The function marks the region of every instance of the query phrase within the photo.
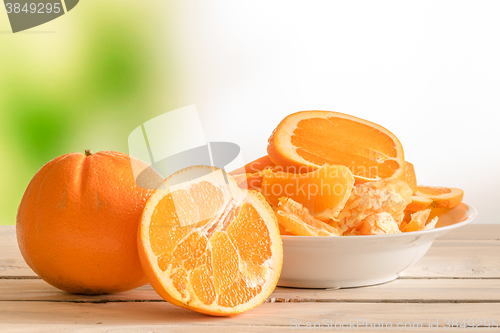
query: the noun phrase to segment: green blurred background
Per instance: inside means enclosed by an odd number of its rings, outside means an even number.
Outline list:
[[[132,0],[122,1],[111,0],[103,1],[86,0],[79,3],[72,11],[53,21],[24,32],[12,34],[6,12],[0,9],[0,148],[2,155],[0,166],[0,225],[14,224],[18,206],[31,177],[49,160],[69,152],[83,152],[86,148],[93,151],[110,150],[128,152],[127,139],[130,132],[142,123],[167,111],[189,104],[189,84],[183,71],[181,44],[183,39],[176,30],[176,22],[182,9],[167,1],[148,1],[147,6],[141,1]]]

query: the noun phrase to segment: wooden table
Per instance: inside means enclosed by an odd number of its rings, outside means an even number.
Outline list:
[[[343,323],[345,330],[354,329],[363,331],[372,327],[392,325],[392,330],[397,330],[397,326],[413,326],[415,331],[424,332],[446,331],[467,332],[478,331],[471,328],[446,328],[455,324],[460,325],[463,320],[482,326],[482,332],[500,332],[500,328],[485,328],[486,320],[500,324],[500,225],[469,225],[438,238],[421,261],[403,272],[399,279],[385,284],[369,287],[337,290],[278,288],[265,303],[250,311],[231,318],[220,318],[203,315],[180,308],[163,301],[149,285],[124,293],[95,296],[72,295],[58,290],[37,277],[25,263],[18,250],[14,226],[0,226],[0,332],[52,332],[65,331],[88,332],[249,332],[290,331],[316,323],[316,328],[337,331]]]

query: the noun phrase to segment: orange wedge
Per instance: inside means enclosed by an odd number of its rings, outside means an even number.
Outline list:
[[[461,203],[464,194],[463,190],[456,188],[452,188],[432,186],[418,186],[417,189],[416,195],[420,197],[424,197],[430,199],[434,202],[436,208],[452,208],[456,206]]]
[[[417,191],[417,181],[415,172],[413,164],[407,161],[405,161],[405,181],[409,184],[412,189],[414,195]]]
[[[263,178],[261,186],[261,192],[268,201],[273,207],[277,207],[281,197],[287,197],[304,206],[312,215],[321,220],[333,219],[337,216],[349,197],[354,183],[354,179],[351,172],[347,167],[340,165],[326,165],[317,170],[309,173],[298,174],[283,172],[275,172],[268,170],[263,170]]]
[[[139,254],[143,268],[151,284],[161,297],[173,304],[202,313],[219,316],[230,316],[249,310],[262,303],[269,296],[276,286],[281,269],[283,254],[280,232],[274,212],[259,192],[239,189],[233,178],[220,169],[202,166],[183,169],[166,179],[166,189],[157,189],[147,202],[142,217],[139,233]]]
[[[406,224],[402,230],[402,232],[407,232],[424,230],[431,211],[431,209],[426,209],[414,213],[412,214],[411,215],[410,221]],[[436,221],[437,223],[437,218]]]
[[[268,169],[278,171],[277,166],[273,163],[268,155],[266,155],[249,163],[243,167],[235,170],[230,173],[235,179],[239,187],[242,188],[258,190],[260,189],[263,177],[263,170]]]
[[[427,208],[432,208],[431,205],[433,204],[433,200],[429,197],[413,195],[411,198],[411,203],[407,206],[405,210],[412,212],[423,210]]]
[[[271,159],[275,164],[287,167],[289,173],[291,169],[296,173],[315,170],[326,164],[347,166],[352,172],[357,183],[361,183],[390,177],[405,180],[405,163],[402,145],[395,135],[383,127],[372,122],[348,115],[336,112],[324,111],[303,111],[289,115],[281,121],[269,139],[267,150]]]
[[[276,211],[276,215],[281,229],[284,231],[283,234],[290,234],[300,236],[340,236],[339,230],[336,228],[328,224],[314,218],[305,207],[289,198],[283,198],[285,197],[279,199],[278,207]]]

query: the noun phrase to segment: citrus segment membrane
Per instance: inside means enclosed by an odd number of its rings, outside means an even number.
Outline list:
[[[368,229],[380,229],[375,232],[384,231],[387,233],[397,232],[387,215],[376,215],[382,213],[388,213],[398,226],[403,221],[405,207],[411,202],[411,197],[412,191],[410,186],[404,181],[392,178],[374,182],[369,182],[355,186],[350,196],[338,217],[338,224],[344,234],[353,234],[362,227],[365,233]],[[381,223],[385,226],[373,224],[377,217],[381,218]],[[372,214],[374,216],[367,220]]]
[[[340,232],[338,228],[321,221],[313,217],[309,212],[307,208],[289,198],[283,197],[279,199],[279,204],[276,213],[277,218],[281,228],[282,228],[284,234],[290,234],[300,236],[339,236]]]
[[[403,232],[420,231],[434,228],[438,220],[437,216],[430,219],[429,218],[432,209],[426,209],[424,210],[418,211],[412,214],[409,222],[405,225],[401,225],[400,227]]]
[[[181,183],[166,190],[156,190],[143,214],[140,237],[144,248],[141,259],[153,287],[167,300],[175,304],[197,311],[214,315],[231,315],[248,310],[263,302],[275,287],[281,270],[282,258],[282,247],[276,218],[264,198],[257,192],[240,190],[233,179],[221,170],[217,170],[219,175],[210,174],[187,182]]]

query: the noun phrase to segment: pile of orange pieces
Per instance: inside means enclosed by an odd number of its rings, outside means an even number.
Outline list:
[[[440,215],[459,205],[463,197],[463,190],[455,188],[417,185],[414,166],[405,160],[402,145],[395,135],[378,124],[342,113],[326,111],[302,111],[290,115],[281,121],[270,137],[266,155],[230,173],[241,187],[259,191],[274,209],[282,235],[311,236],[335,236],[389,234],[424,230],[435,228]]]

